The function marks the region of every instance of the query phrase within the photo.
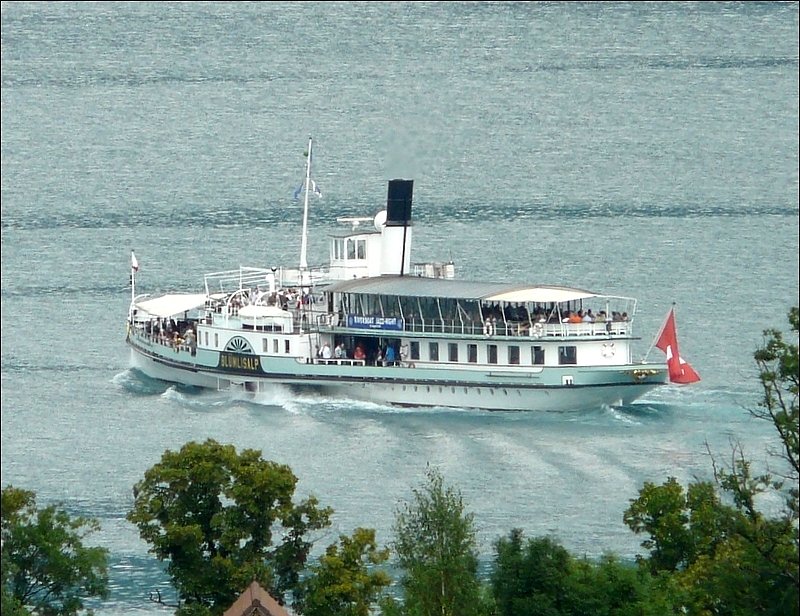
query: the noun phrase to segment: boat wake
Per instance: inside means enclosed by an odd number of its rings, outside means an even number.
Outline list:
[[[112,379],[112,383],[131,393],[142,396],[151,396],[163,394],[165,390],[171,386],[171,384],[151,378],[135,368],[129,368],[115,375]]]

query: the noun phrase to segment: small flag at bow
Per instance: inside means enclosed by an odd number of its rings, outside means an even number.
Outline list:
[[[131,252],[131,268],[132,272],[138,272],[139,268],[139,264],[134,252],[132,250]]]
[[[683,359],[680,355],[678,347],[676,327],[675,322],[674,309],[671,308],[655,344],[655,346],[663,351],[666,355],[670,382],[684,384],[694,383],[700,381],[700,377],[690,364]]]

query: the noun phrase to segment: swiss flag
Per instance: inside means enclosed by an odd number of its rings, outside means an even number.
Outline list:
[[[664,351],[666,355],[670,381],[674,383],[687,384],[700,381],[700,377],[692,367],[680,355],[678,346],[674,312],[674,308],[671,308],[669,312],[666,320],[662,328],[655,346]]]

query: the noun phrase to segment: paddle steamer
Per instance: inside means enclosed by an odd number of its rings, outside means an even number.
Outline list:
[[[453,262],[415,263],[411,261],[413,180],[389,180],[386,207],[373,217],[339,219],[348,229],[331,238],[328,266],[309,269],[306,256],[309,195],[317,188],[311,179],[311,141],[308,143],[300,265],[296,268],[241,267],[235,270],[205,274],[203,289],[194,294],[137,295],[134,288],[138,264],[132,256],[132,295],[127,324],[127,341],[131,349],[133,366],[148,376],[168,382],[220,390],[266,391],[278,384],[337,398],[366,400],[390,405],[536,411],[567,411],[628,404],[669,380],[668,363],[633,360],[636,299],[559,286],[456,280]]]

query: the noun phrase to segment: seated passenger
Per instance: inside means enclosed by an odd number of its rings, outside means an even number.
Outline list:
[[[358,344],[355,349],[354,352],[354,359],[360,360],[364,360],[366,356],[363,348],[361,344]]]

